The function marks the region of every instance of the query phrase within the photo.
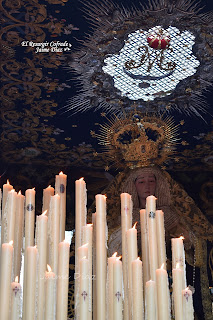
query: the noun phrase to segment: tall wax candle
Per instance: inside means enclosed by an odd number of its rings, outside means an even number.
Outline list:
[[[68,296],[69,273],[69,257],[70,247],[69,243],[68,243],[64,241],[59,243],[59,250],[58,271],[57,292],[56,317],[56,320],[67,320]]]
[[[146,210],[148,218],[148,224],[149,244],[149,251],[150,271],[150,275],[152,280],[156,281],[156,270],[158,267],[158,258],[157,241],[157,237],[156,218],[156,198],[153,196],[148,196],[146,200]]]
[[[183,320],[194,320],[194,310],[193,305],[192,292],[189,288],[185,288],[187,289],[182,290],[182,296],[183,314]]]
[[[164,218],[164,214],[162,210],[156,210],[156,222],[157,236],[157,240],[158,258],[158,266],[162,266],[163,264],[163,267],[166,271],[166,252],[165,235]]]
[[[129,319],[132,319],[132,261],[137,259],[138,255],[137,244],[137,231],[135,228],[136,224],[135,223],[134,227],[128,230],[127,230],[126,234],[127,238],[127,246],[128,264],[128,296],[129,314]]]
[[[183,320],[183,308],[182,297],[183,279],[183,271],[179,268],[178,263],[176,268],[172,270],[173,282],[173,290],[174,304],[175,316],[175,320]]]
[[[19,282],[18,281],[18,276],[15,278],[15,282],[12,282],[11,285],[11,315],[10,319],[13,320],[19,320],[21,317],[21,286]]]
[[[78,249],[82,244],[82,227],[86,225],[86,211],[87,197],[86,184],[83,178],[80,179],[75,181],[75,274],[79,274],[79,269],[78,256],[77,251],[78,253]],[[77,279],[75,279],[75,298],[78,294],[76,291],[77,288],[79,288],[79,284],[76,283]],[[76,307],[77,300],[75,299],[75,309]]]
[[[144,318],[144,313],[143,292],[143,288],[142,269],[142,260],[141,262],[139,258],[133,261],[132,262],[132,289],[133,311],[133,315],[132,319],[135,320],[143,320]]]
[[[141,208],[140,213],[141,232],[141,249],[142,253],[143,269],[143,283],[145,284],[150,278],[150,274],[149,255],[149,251],[148,232],[148,224],[146,210]],[[145,297],[145,286],[144,288],[144,299]]]
[[[89,320],[92,320],[92,253],[93,235],[93,225],[91,224],[87,224],[87,225],[82,227],[83,239],[83,244],[88,244],[88,253],[89,275]]]
[[[97,320],[97,306],[96,308],[97,294],[96,277],[96,213],[93,213],[92,215],[93,233],[93,264],[92,268],[93,278],[93,302],[94,300],[93,307],[93,320]]]
[[[120,258],[116,258],[116,259],[113,264],[113,319],[116,320],[122,320],[122,309],[123,305],[122,292],[122,263],[120,260]]]
[[[161,269],[157,269],[156,272],[156,279],[157,295],[158,315],[158,320],[169,320],[171,319],[170,312],[170,297],[169,292],[168,277],[167,272],[168,271],[164,270],[164,266],[162,265]]]
[[[96,197],[96,275],[97,297],[97,320],[105,320],[106,308],[106,251],[106,196],[99,194]]]
[[[172,268],[175,269],[177,264],[178,264],[179,270],[180,268],[183,272],[183,285],[182,289],[186,288],[186,273],[185,256],[183,240],[185,238],[181,237],[178,237],[180,238],[173,238],[171,239],[172,249]]]
[[[38,304],[37,319],[39,320],[43,320],[44,316],[45,298],[45,276],[47,261],[47,223],[48,219],[46,215],[46,210],[42,215],[38,216],[37,215],[36,228],[36,240],[38,251]]]
[[[79,319],[82,320],[89,320],[89,263],[88,259],[85,258],[87,257],[83,257],[79,262],[80,268],[79,266],[80,272],[80,315]]]
[[[51,267],[53,272],[57,275],[58,271],[58,252],[59,238],[60,226],[59,228],[60,220],[60,196],[58,195],[53,195],[55,196],[51,196],[49,208],[48,223],[48,236],[47,257],[48,263]]]
[[[34,246],[34,234],[35,214],[35,188],[31,189],[27,189],[25,193],[25,249],[29,246]]]
[[[21,261],[22,256],[21,253],[23,242],[24,221],[24,199],[25,197],[19,192],[17,196],[16,203],[15,222],[16,231],[15,229],[14,248],[14,261],[13,265],[14,271],[13,269],[13,274],[16,278],[17,275],[20,279]]]
[[[77,320],[79,320],[80,315],[80,260],[85,257],[87,260],[88,258],[88,243],[78,248],[77,252],[78,258],[78,265],[79,263],[77,270],[78,268],[79,272],[77,273],[75,273],[75,309],[75,315]]]
[[[47,320],[55,320],[56,314],[56,274],[53,272],[52,271],[50,266],[48,264],[48,273],[47,271],[45,275],[46,283],[46,292],[45,297],[46,295],[45,304],[45,315],[44,319]]]
[[[3,231],[4,236],[2,244],[3,243],[7,243],[11,241],[14,241],[15,237],[15,218],[16,206],[16,202],[17,194],[14,189],[10,191],[9,190],[6,203],[3,214],[3,218],[4,232]]]
[[[27,262],[26,279],[26,295],[24,295],[24,299],[26,299],[25,304],[25,308],[23,311],[23,319],[27,320],[31,319],[35,319],[35,311],[36,291],[36,277],[37,261],[37,257],[38,251],[36,247],[28,246],[26,249]]]
[[[128,265],[127,250],[126,235],[126,231],[131,228],[132,224],[132,206],[133,208],[131,196],[127,193],[122,193],[120,197],[121,197],[121,218],[122,238],[122,259],[123,271],[124,291],[124,320],[128,320],[129,318],[128,297]]]
[[[157,320],[157,310],[156,291],[156,285],[154,281],[150,280],[147,282],[146,283],[146,290],[145,288],[146,294],[145,293],[146,299],[146,319],[149,320]]]
[[[27,189],[25,193],[25,224],[24,228],[25,238],[25,253],[26,253],[27,248],[28,246],[33,247],[34,245],[34,235],[35,215],[35,196],[36,192],[34,187],[33,189]],[[24,297],[23,300],[23,310],[25,310],[26,294],[26,282],[27,262],[27,255],[25,254],[24,256],[24,273],[23,294]],[[23,312],[24,317],[26,313],[25,311],[24,311]],[[26,320],[28,319],[24,319],[22,320]]]
[[[60,172],[59,175],[56,175],[55,184],[55,193],[59,195],[60,197],[60,230],[59,241],[61,242],[65,239],[65,235],[66,217],[66,191],[67,179],[67,175],[63,174],[63,172]]]
[[[113,265],[116,260],[117,252],[116,252],[112,255],[113,256],[108,258],[107,275],[107,286],[108,290],[107,295],[107,302],[108,300],[107,307],[107,319],[109,319],[113,320],[113,302],[114,298],[113,289]]]
[[[10,287],[11,281],[12,267],[13,249],[12,242],[8,243],[6,243],[2,244],[1,257],[0,279],[0,319],[3,320],[9,320],[10,302]]]
[[[2,211],[1,224],[1,243],[2,245],[5,241],[4,240],[4,221],[3,216],[4,218],[4,212],[7,199],[8,195],[8,191],[9,193],[13,188],[12,184],[11,186],[8,179],[7,181],[7,184],[4,184],[3,187],[3,192],[2,205],[2,209],[1,213]]]
[[[47,188],[43,189],[43,197],[42,212],[46,211],[47,209],[47,216],[49,216],[49,212],[50,200],[53,195],[54,197],[54,189],[50,184]]]

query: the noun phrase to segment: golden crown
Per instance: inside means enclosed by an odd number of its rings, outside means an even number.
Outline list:
[[[123,166],[127,166],[133,168],[144,166],[155,165],[153,164],[161,165],[167,161],[173,155],[178,138],[178,125],[175,125],[173,119],[167,116],[166,118],[154,116],[146,115],[137,112],[126,115],[124,115],[121,119],[116,116],[108,120],[107,124],[101,125],[100,133],[95,135],[98,139],[100,144],[104,147],[104,152],[106,157],[112,164],[118,167]]]

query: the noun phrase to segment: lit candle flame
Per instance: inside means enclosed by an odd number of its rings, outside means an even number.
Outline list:
[[[9,245],[13,246],[13,241],[12,239],[9,243]]]
[[[178,238],[183,240],[186,239],[182,236],[181,236]]]
[[[136,260],[140,261],[140,257],[139,256]]]
[[[17,275],[15,278],[15,282],[18,283],[19,281],[19,277]]]
[[[88,247],[89,244],[87,243],[81,246],[82,247]]]
[[[48,272],[51,272],[52,271],[51,267],[47,264],[47,268]]]
[[[10,183],[8,179],[7,180],[7,185],[10,185]]]
[[[117,257],[117,252],[116,252],[111,256],[113,257]]]
[[[87,227],[92,227],[94,225],[92,224],[87,224]]]
[[[84,177],[83,177],[78,180],[80,181],[84,181]]]
[[[12,193],[16,192],[15,191],[15,189],[13,189],[9,192]]]
[[[122,256],[118,256],[120,257],[116,257],[116,261],[117,261],[121,260]]]
[[[46,215],[48,210],[45,210],[42,214],[41,216],[45,216]]]
[[[35,187],[34,187],[31,189],[35,191]]]
[[[133,227],[133,229],[136,229],[137,222],[136,222]]]
[[[64,174],[63,173],[62,170],[59,174],[60,175]]]
[[[21,189],[18,193],[18,195],[19,195],[23,194],[21,192]]]
[[[56,195],[55,193],[55,196],[59,196],[58,192]]]
[[[48,188],[51,188],[51,185],[49,185]]]
[[[180,268],[180,264],[178,262],[176,265],[176,269],[179,269]]]
[[[161,266],[161,269],[164,269],[164,262]]]
[[[87,257],[85,256],[83,257],[81,258],[83,259],[87,259]]]

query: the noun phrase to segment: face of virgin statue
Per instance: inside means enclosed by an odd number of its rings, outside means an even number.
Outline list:
[[[156,180],[155,175],[149,172],[146,172],[142,173],[136,178],[135,183],[136,188],[137,192],[140,202],[140,204],[144,203],[147,197],[151,195],[155,195],[156,184]]]

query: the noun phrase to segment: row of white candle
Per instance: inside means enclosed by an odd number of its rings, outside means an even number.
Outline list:
[[[95,257],[93,260],[93,272],[96,276],[96,280],[93,292],[93,319],[105,319],[106,311],[109,319],[123,319],[122,310],[123,301],[122,292],[122,281],[118,280],[123,278],[124,284],[124,319],[139,319],[136,315],[141,314],[140,319],[143,319],[143,296],[146,296],[146,319],[157,319],[163,320],[170,319],[171,315],[170,308],[170,299],[168,283],[168,278],[166,270],[166,255],[164,221],[164,213],[160,210],[156,210],[156,198],[153,196],[148,197],[146,209],[140,211],[142,237],[142,253],[145,263],[145,272],[142,273],[142,263],[137,257],[137,229],[130,227],[132,220],[132,205],[131,196],[127,194],[121,194],[121,201],[122,243],[122,263],[117,257],[112,257],[108,259],[108,272],[106,277],[106,244],[107,240],[106,233],[106,197],[103,195],[96,195],[96,212],[93,216],[93,253]],[[182,261],[180,268],[181,274],[181,279],[176,280],[179,270],[174,263],[173,267],[174,281],[173,290],[176,320],[178,320],[190,313],[185,310],[183,315],[183,299],[185,291],[190,291],[186,288],[185,260],[183,244],[183,239],[172,239],[173,259],[174,262]],[[76,201],[84,204],[81,209],[76,210],[76,235],[81,245],[86,242],[82,241],[83,228],[87,228],[86,223],[86,188],[84,180],[81,179],[76,182]],[[89,294],[90,277],[88,275],[88,288],[82,291],[81,279],[76,282],[76,319],[91,319],[91,308],[88,312],[88,305],[85,310],[84,318],[81,318],[81,313],[82,303],[86,301],[85,291],[91,301],[91,290]],[[76,247],[76,260],[78,264],[76,270],[81,270],[80,265],[83,260],[79,252],[83,247]],[[192,303],[186,303],[187,308],[191,310],[191,316],[189,319],[193,319],[193,308]],[[154,289],[151,287],[156,287],[155,292],[150,299],[150,294]],[[142,282],[142,274],[145,281],[144,292]],[[108,292],[106,292],[106,279],[108,279]],[[87,262],[92,264],[92,259]],[[85,252],[85,258],[89,257]],[[79,295],[84,298],[79,299]],[[141,299],[137,300],[138,295]],[[90,243],[90,251],[92,250]],[[182,295],[183,288],[185,290]],[[80,278],[82,275],[80,271]]]
[[[50,270],[42,275],[40,275],[40,280],[44,281],[44,294],[40,289],[40,293],[43,299],[42,304],[44,305],[42,311],[42,317],[37,313],[37,319],[43,319],[47,320],[52,319],[60,319],[67,320],[68,287],[69,271],[69,244],[64,241],[59,244],[59,253],[58,276]],[[2,246],[1,269],[0,280],[0,320],[19,320],[21,316],[21,292],[22,288],[16,277],[16,281],[11,283],[12,268],[13,260],[13,247],[12,243],[4,243]],[[38,250],[36,247],[32,247],[28,246],[26,250],[27,266],[25,279],[26,283],[25,310],[23,310],[23,315],[22,319],[35,319],[36,311],[36,301],[38,294],[36,287],[36,282],[39,277],[37,272]],[[10,299],[12,303],[10,307]],[[38,312],[40,309],[38,305]]]
[[[10,313],[11,319],[19,319],[20,312],[23,311],[23,319],[34,319],[33,315],[36,311],[36,318],[41,320],[46,319],[67,319],[67,313],[68,290],[69,268],[69,244],[64,242],[65,234],[66,204],[66,176],[62,172],[56,176],[55,189],[59,194],[54,195],[54,189],[50,186],[43,191],[43,209],[48,209],[48,215],[44,214],[37,216],[36,227],[36,243],[37,247],[34,247],[35,211],[35,189],[27,189],[24,198],[21,193],[17,194],[9,182],[3,186],[2,217],[2,225],[1,240],[2,244],[0,288],[0,304],[5,306],[0,309],[0,319],[9,319],[10,284],[16,275],[20,276],[21,262],[21,253],[23,241],[23,230],[25,234],[25,252],[24,267],[23,310],[15,313],[16,305],[12,308]],[[7,267],[4,256],[4,249],[5,247],[12,252],[11,269]],[[15,299],[11,299],[17,303],[20,285],[17,281],[12,283],[12,288],[15,288]],[[53,272],[46,272],[47,262],[52,266]],[[6,242],[13,241],[13,246]],[[48,315],[50,311],[54,317]],[[53,286],[56,290],[50,290]],[[25,225],[24,222],[24,214],[25,216]]]

